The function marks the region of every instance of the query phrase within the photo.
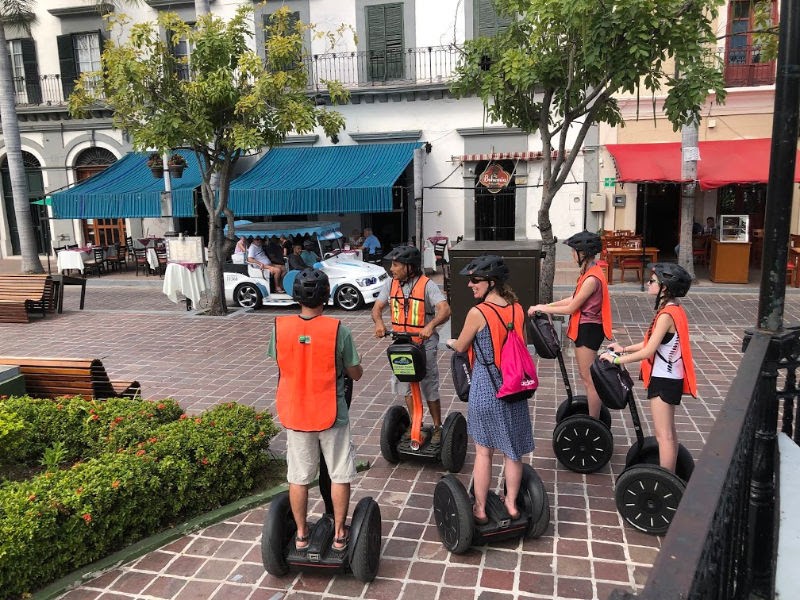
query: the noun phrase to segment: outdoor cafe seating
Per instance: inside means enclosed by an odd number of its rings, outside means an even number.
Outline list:
[[[78,271],[82,274],[95,273],[99,276],[109,271],[111,267],[111,263],[119,259],[115,246],[103,247],[88,246],[80,247],[76,246],[55,248],[57,255],[57,269],[60,274],[66,271]]]

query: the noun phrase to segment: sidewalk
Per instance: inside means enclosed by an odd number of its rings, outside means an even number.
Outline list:
[[[555,409],[565,396],[556,361],[537,360],[541,385],[530,405],[537,450],[526,458],[543,478],[551,503],[551,526],[542,538],[474,548],[462,556],[449,555],[440,544],[433,519],[431,492],[443,473],[438,465],[389,464],[380,456],[379,441],[382,416],[399,399],[392,397],[385,355],[386,342],[373,337],[369,312],[329,311],[352,328],[366,374],[356,385],[351,416],[357,457],[373,465],[354,482],[351,509],[364,495],[376,498],[384,519],[381,559],[377,580],[367,585],[345,575],[332,578],[294,573],[279,579],[265,573],[260,559],[260,535],[266,507],[259,507],[182,538],[131,563],[119,566],[61,597],[72,600],[173,598],[275,600],[282,598],[457,599],[544,598],[605,599],[613,588],[635,590],[643,584],[660,547],[660,540],[624,526],[613,503],[613,482],[624,466],[625,453],[635,438],[628,412],[613,414],[614,455],[609,465],[595,475],[577,475],[559,466],[552,452]],[[273,411],[278,369],[264,357],[266,340],[278,310],[234,311],[225,318],[200,317],[169,301],[161,292],[161,278],[122,274],[89,279],[85,311],[77,310],[77,289],[65,289],[65,312],[25,324],[0,325],[5,355],[101,357],[112,379],[139,379],[145,398],[174,397],[190,412],[231,400]],[[699,399],[686,399],[676,413],[680,440],[697,458],[739,363],[743,329],[754,326],[758,304],[757,287],[706,285],[699,283],[684,301],[689,316],[698,375]],[[633,282],[612,286],[615,337],[624,343],[641,339],[652,316],[652,301]],[[439,356],[443,412],[466,411],[466,405],[455,399],[446,352]],[[800,322],[800,295],[787,293],[785,322]],[[569,349],[565,357],[571,382],[581,394],[576,365]],[[468,487],[475,453],[470,447],[460,478]],[[652,431],[640,388],[637,392],[645,429]],[[317,491],[312,489],[310,508],[318,516],[321,504]],[[272,450],[282,454],[286,445],[282,433],[273,441]],[[501,460],[495,456],[494,476],[500,475]],[[570,281],[556,282],[571,290],[574,274]],[[570,276],[558,266],[559,279]]]

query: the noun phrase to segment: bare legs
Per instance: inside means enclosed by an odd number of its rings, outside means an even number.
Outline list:
[[[491,482],[492,457],[494,449],[475,444],[476,454],[473,472],[473,485],[475,500],[473,507],[473,513],[476,519],[481,520],[486,519],[486,502]],[[523,467],[522,462],[513,460],[505,455],[504,463],[506,490],[505,505],[509,515],[516,516],[520,513],[516,506],[516,501],[521,485]]]
[[[586,390],[589,414],[592,418],[599,419],[601,408],[601,401],[593,383],[590,372],[591,365],[597,356],[597,352],[585,346],[575,347],[576,359],[580,376]]]
[[[675,424],[675,406],[665,402],[659,397],[655,397],[651,399],[651,411],[655,432],[655,436],[658,443],[659,453],[659,462],[660,466],[674,473],[676,468],[678,449],[678,445],[677,434]]]
[[[297,538],[306,538],[309,533],[307,522],[308,485],[290,484],[289,489],[290,504],[297,528]],[[331,493],[334,509],[335,538],[346,539],[345,523],[349,506],[350,488],[350,483],[331,483]]]
[[[427,403],[434,427],[441,427],[442,423],[441,412],[441,403],[439,399],[426,401]],[[409,415],[413,414],[413,399],[411,394],[407,394],[405,398]]]

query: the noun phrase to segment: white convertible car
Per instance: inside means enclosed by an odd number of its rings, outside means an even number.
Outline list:
[[[252,223],[238,220],[235,225],[236,236],[254,237],[291,236],[295,239],[305,236],[314,241],[318,249],[317,255],[324,258],[314,266],[327,273],[331,286],[331,295],[328,304],[334,304],[346,310],[356,310],[367,304],[374,303],[384,285],[388,285],[389,276],[383,267],[362,261],[357,253],[346,251],[342,244],[342,235],[337,222],[324,222],[308,223],[286,222]],[[295,303],[290,294],[279,294],[271,291],[268,274],[243,262],[241,257],[238,263],[225,263],[224,268],[224,277],[226,301],[247,308],[257,308],[261,306],[287,306]],[[289,271],[284,278],[283,285],[287,291],[291,290],[294,278],[298,271]]]

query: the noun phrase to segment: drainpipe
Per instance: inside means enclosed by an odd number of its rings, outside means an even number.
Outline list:
[[[413,186],[416,228],[415,226],[416,238],[416,244],[422,254],[424,250],[424,246],[422,238],[423,220],[423,148],[419,148],[414,151],[413,165],[414,179]]]

